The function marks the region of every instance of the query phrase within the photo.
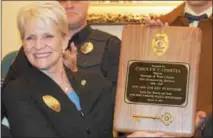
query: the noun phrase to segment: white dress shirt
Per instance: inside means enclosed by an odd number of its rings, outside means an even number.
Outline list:
[[[190,14],[195,16],[199,16],[203,14],[207,14],[207,15],[209,18],[212,14],[212,7],[209,8],[203,12],[198,14],[193,11],[188,5],[187,2],[185,6],[184,12],[186,12]],[[197,27],[199,23],[199,21],[194,21],[188,25],[190,26],[188,27]]]

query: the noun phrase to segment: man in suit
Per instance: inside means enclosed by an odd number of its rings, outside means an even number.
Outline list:
[[[156,20],[153,20],[147,19],[146,22],[149,25],[155,26],[162,25],[178,26],[193,27],[197,27],[201,29],[202,31],[202,40],[201,53],[199,69],[198,95],[197,106],[197,110],[199,111],[203,111],[207,114],[211,113],[212,111],[212,1],[209,1],[202,0],[198,1],[187,1],[182,4],[176,8],[171,12],[165,15],[160,17]]]

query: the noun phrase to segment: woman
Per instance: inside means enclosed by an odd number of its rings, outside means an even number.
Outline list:
[[[25,55],[32,66],[25,74],[6,86],[2,95],[2,99],[5,106],[7,115],[10,125],[12,135],[22,137],[104,137],[112,137],[113,110],[114,106],[114,94],[111,90],[111,84],[98,74],[83,72],[78,72],[74,73],[64,66],[63,61],[63,52],[67,46],[68,40],[68,25],[66,15],[64,9],[57,2],[37,3],[39,2],[22,7],[18,15],[18,26],[23,44]],[[137,132],[129,136],[162,136],[162,133],[143,133]]]

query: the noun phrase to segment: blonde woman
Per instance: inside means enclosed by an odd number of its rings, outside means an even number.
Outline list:
[[[18,26],[23,44],[24,53],[27,59],[32,66],[26,73],[10,83],[6,86],[2,94],[2,100],[5,107],[11,130],[12,136],[19,137],[100,137],[113,138],[112,131],[114,100],[115,95],[113,91],[111,91],[111,84],[100,75],[95,73],[79,72],[74,73],[64,66],[63,61],[63,52],[67,46],[68,40],[68,26],[66,14],[63,8],[56,2],[37,3],[39,2],[22,7],[18,15]],[[162,136],[163,134],[159,133],[137,132],[128,136]]]

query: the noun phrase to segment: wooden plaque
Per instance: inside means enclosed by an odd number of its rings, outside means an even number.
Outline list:
[[[121,51],[119,69],[118,82],[116,94],[116,98],[114,118],[114,127],[116,131],[121,132],[149,131],[152,132],[163,132],[168,135],[179,136],[191,136],[194,134],[195,122],[195,116],[197,95],[198,73],[198,69],[201,45],[201,30],[197,28],[181,27],[150,27],[138,25],[125,25],[123,31]]]

